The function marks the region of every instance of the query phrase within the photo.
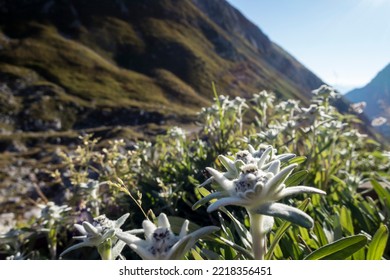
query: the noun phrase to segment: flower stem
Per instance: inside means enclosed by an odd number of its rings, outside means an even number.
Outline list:
[[[258,260],[263,260],[265,256],[267,250],[266,241],[266,233],[264,227],[263,229],[264,216],[259,214],[249,212],[250,224],[250,229],[252,237],[252,243],[253,241],[252,247],[254,258]]]
[[[110,238],[108,239],[97,247],[99,254],[100,255],[102,260],[112,260],[112,242]]]
[[[128,195],[130,196],[130,197],[135,203],[141,211],[147,220],[149,220],[149,218],[148,216],[143,209],[139,201],[136,199],[134,197],[131,193],[126,187],[123,181],[119,178],[117,178],[119,184],[111,183],[111,185],[117,186],[117,187]]]
[[[48,235],[48,245],[51,256],[51,257],[53,260],[56,259],[57,251],[57,230],[56,225],[52,225],[54,226],[49,230]]]

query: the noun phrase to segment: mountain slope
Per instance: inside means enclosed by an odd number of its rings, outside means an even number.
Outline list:
[[[387,119],[386,123],[378,127],[378,130],[383,133],[387,136],[390,136],[390,128],[389,124],[390,116],[390,64],[389,64],[378,73],[372,81],[365,86],[361,88],[355,89],[349,92],[345,95],[346,99],[353,103],[361,102],[365,102],[366,106],[364,112],[369,119],[371,120],[382,117]]]
[[[3,109],[0,128],[7,131],[21,129],[25,131],[62,130],[119,125],[136,125],[153,122],[158,123],[169,120],[188,121],[200,107],[207,105],[212,98],[211,83],[215,82],[221,94],[238,95],[248,95],[263,89],[273,90],[279,95],[297,98],[305,103],[310,96],[310,91],[322,84],[321,80],[275,44],[244,16],[225,1],[202,1],[146,0],[142,1],[110,0],[93,1],[89,0],[71,1],[36,0],[22,1],[5,0],[0,2],[0,81],[2,85],[0,92]]]

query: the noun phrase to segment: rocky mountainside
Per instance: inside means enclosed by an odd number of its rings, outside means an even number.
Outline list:
[[[146,125],[174,122],[189,122],[200,107],[207,105],[213,97],[210,83],[215,82],[220,94],[237,95],[249,95],[263,89],[272,90],[281,95],[307,101],[311,91],[321,85],[321,80],[269,39],[264,33],[224,0],[207,1],[203,0],[145,0],[141,1],[121,0],[60,0],[1,0],[0,5],[0,129],[4,135],[16,132],[41,132],[49,130],[60,132],[82,129],[95,129],[130,126],[132,131],[144,132]]]
[[[390,136],[390,63],[385,68],[380,71],[372,81],[365,86],[361,88],[355,89],[349,92],[345,95],[346,99],[353,103],[357,103],[364,102],[363,105],[364,106],[363,111],[366,116],[372,121],[372,125],[379,131],[388,137]]]

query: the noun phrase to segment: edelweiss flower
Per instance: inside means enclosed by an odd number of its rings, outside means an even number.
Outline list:
[[[279,102],[275,107],[275,112],[276,110],[279,114],[281,111],[289,114],[292,112],[301,110],[300,109],[299,106],[299,101],[298,101],[290,99],[288,100]]]
[[[276,149],[269,145],[261,145],[256,149],[252,145],[248,144],[248,150],[243,150],[236,153],[234,160],[222,155],[219,155],[218,158],[222,165],[226,168],[227,172],[222,174],[228,179],[233,179],[238,177],[240,173],[240,167],[246,164],[250,164],[252,163],[257,165],[259,169],[265,169],[269,167],[269,163],[273,160],[278,160],[283,162],[295,157],[295,154],[286,153],[286,154],[276,155]],[[211,177],[199,186],[201,187],[207,185],[213,181],[213,177]]]
[[[270,93],[264,90],[258,93],[253,95],[253,97],[252,101],[254,101],[257,105],[264,104],[268,105],[272,105],[273,101],[275,100],[275,96],[272,92]]]
[[[14,213],[2,213],[4,214],[0,214],[0,236],[4,233],[8,232],[16,226],[16,222],[15,215]]]
[[[367,103],[363,101],[361,102],[355,103],[350,105],[351,110],[358,114],[364,113],[363,112],[366,107],[367,105]]]
[[[277,159],[273,159],[275,151],[272,146],[268,146],[263,152],[262,150],[256,151],[251,145],[248,151],[242,151],[237,153],[235,162],[227,162],[221,161],[228,171],[224,173],[222,173],[212,168],[206,168],[208,172],[212,175],[211,179],[217,182],[221,189],[206,196],[193,205],[193,210],[213,200],[212,204],[208,206],[207,211],[211,212],[228,205],[233,205],[245,207],[248,213],[250,221],[250,230],[252,238],[252,242],[253,258],[263,260],[267,250],[266,241],[266,235],[272,228],[274,220],[273,217],[278,217],[307,228],[311,228],[313,224],[312,218],[302,211],[297,208],[276,202],[284,198],[297,194],[308,193],[325,194],[325,192],[315,188],[304,186],[287,187],[284,183],[297,164],[291,164],[280,171],[281,160],[289,159],[295,156],[291,154],[280,155]],[[233,173],[231,170],[234,166],[240,169],[239,175],[235,178],[231,178]],[[220,160],[226,159],[220,155]],[[259,158],[254,157],[253,155],[259,155]]]
[[[281,127],[280,127],[272,126],[274,127],[269,127],[268,129],[257,134],[260,138],[268,141],[272,141],[276,139],[280,135],[282,130]]]
[[[338,92],[333,88],[327,85],[322,85],[321,87],[317,89],[312,91],[313,95],[317,96],[318,97],[331,98],[335,98],[339,96]]]
[[[82,225],[78,224],[74,224],[75,228],[83,235],[72,237],[78,240],[82,240],[82,242],[74,245],[65,250],[60,256],[60,257],[69,252],[83,247],[98,247],[105,242],[110,239],[113,244],[117,239],[114,234],[122,231],[120,228],[124,223],[129,216],[129,214],[125,214],[118,219],[114,221],[109,219],[104,215],[97,217],[93,220],[92,224],[86,221],[83,222]],[[115,259],[119,254],[122,250],[125,244],[119,240],[113,250],[111,258]]]
[[[84,194],[90,195],[92,199],[97,200],[98,198],[98,194],[99,188],[102,183],[99,183],[99,181],[93,180],[88,180],[88,182],[86,183],[81,183],[79,186],[82,191],[86,193]],[[105,183],[104,181],[103,183]]]
[[[298,209],[287,205],[275,202],[286,197],[303,193],[307,193],[326,194],[321,190],[305,186],[286,187],[284,182],[297,165],[293,163],[280,171],[280,160],[275,160],[269,166],[267,170],[262,170],[255,164],[247,164],[241,167],[241,173],[237,179],[231,180],[225,177],[224,174],[212,168],[207,168],[208,172],[212,175],[215,181],[221,186],[223,190],[215,192],[202,199],[201,205],[215,198],[220,198],[210,205],[206,211],[211,212],[223,206],[232,205],[242,206],[246,208],[248,212],[282,218],[302,226],[309,228],[313,226],[313,221],[310,216]]]
[[[134,250],[143,260],[172,260],[181,259],[190,248],[197,242],[199,238],[218,230],[219,228],[214,226],[210,226],[199,229],[187,235],[189,221],[185,220],[183,224],[179,235],[177,236],[171,231],[170,224],[166,215],[162,213],[158,218],[158,226],[154,225],[151,221],[147,220],[143,221],[143,228],[145,236],[145,240],[142,239],[128,232],[119,232],[115,235],[120,239],[128,244],[130,248]]]
[[[63,205],[59,206],[55,204],[52,202],[48,202],[47,204],[43,205],[38,205],[38,206],[41,210],[41,217],[39,218],[43,219],[43,224],[47,224],[51,225],[58,221],[63,217],[64,213],[72,209],[66,205]]]
[[[378,117],[374,119],[373,119],[371,123],[372,126],[376,127],[384,125],[387,121],[387,119],[383,117]]]

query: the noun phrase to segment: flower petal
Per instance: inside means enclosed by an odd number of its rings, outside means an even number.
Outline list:
[[[157,259],[155,255],[154,256],[151,252],[150,253],[146,247],[140,246],[136,244],[133,243],[128,246],[134,251],[144,260],[153,260]]]
[[[280,170],[280,166],[281,164],[279,160],[274,160],[276,161],[272,161],[267,171],[268,172],[270,172],[274,174],[275,176]]]
[[[168,252],[164,259],[175,260],[179,260],[183,258],[183,257],[187,252],[195,243],[195,241],[193,244],[189,244],[190,240],[191,242],[192,240],[191,236],[187,235],[172,246],[172,247]]]
[[[133,235],[138,234],[144,233],[144,229],[135,229],[127,231],[126,232],[126,233],[133,234]]]
[[[297,156],[294,154],[281,154],[283,155],[279,155],[274,158],[274,160],[280,160],[278,161],[283,162],[291,159]],[[271,162],[269,162],[263,165],[262,168],[264,170],[268,169],[269,167],[273,162],[272,160]]]
[[[269,216],[278,217],[286,220],[293,223],[304,227],[309,228],[313,227],[314,222],[312,218],[304,212],[296,208],[280,203],[270,202],[271,203],[266,203],[257,208],[252,210],[253,211],[258,214],[269,215]]]
[[[256,164],[258,164],[258,168],[261,169],[269,155],[273,149],[273,147],[272,146],[268,146],[266,150],[264,151],[259,159],[258,163]]]
[[[207,208],[207,212],[212,212],[223,206],[232,205],[244,206],[244,205],[248,203],[248,201],[244,199],[237,197],[225,197],[223,198],[218,200],[212,204]]]
[[[118,240],[112,249],[111,253],[112,255],[112,259],[114,259],[114,260],[119,256],[123,249],[126,244],[124,241],[120,240]]]
[[[74,224],[74,226],[81,234],[86,236],[87,234],[87,232],[82,225],[78,224]]]
[[[130,234],[126,232],[117,232],[116,235],[116,237],[123,241],[127,244],[129,245],[132,244],[136,244],[140,246],[145,246],[149,243],[148,242],[132,234]]]
[[[110,230],[106,230],[102,236],[100,238],[101,241],[99,242],[101,243],[105,241],[109,238],[113,237],[114,235],[116,230],[114,229],[108,229]]]
[[[213,226],[208,226],[199,229],[189,234],[182,238],[173,246],[169,252],[168,256],[166,258],[171,260],[175,260],[182,259],[185,254],[192,248],[199,239],[220,229],[219,227]]]
[[[115,221],[115,228],[120,228],[124,223],[130,215],[129,213],[123,215]]]
[[[158,218],[158,226],[161,227],[165,228],[170,229],[170,223],[166,215],[167,214],[161,213]]]
[[[237,171],[234,164],[234,161],[233,161],[225,156],[221,155],[219,155],[218,158],[221,163],[226,169],[229,173],[233,174],[237,174]]]
[[[255,152],[256,154],[256,151],[254,147],[250,144],[248,144],[248,151],[253,155]]]
[[[99,234],[99,230],[91,224],[88,222],[84,221],[82,224],[83,227],[87,233],[92,235],[94,236],[98,236]]]
[[[265,188],[267,191],[267,193],[272,193],[279,185],[283,183],[297,165],[298,164],[291,164],[283,169],[273,177],[266,183]]]
[[[214,180],[216,180],[221,187],[230,193],[234,187],[234,186],[233,182],[227,179],[223,174],[216,170],[212,168],[208,167],[206,167],[206,170],[213,176]]]
[[[148,220],[144,220],[142,224],[142,226],[144,230],[145,239],[149,241],[152,240],[152,236],[155,230],[156,230],[156,226],[150,221]]]
[[[192,239],[197,240],[207,235],[219,230],[220,228],[216,226],[205,226],[207,227],[203,227],[187,235],[190,236],[191,236]]]
[[[240,160],[236,160],[234,164],[235,164],[236,170],[241,170],[241,167],[245,165],[244,161]],[[235,177],[228,177],[228,179],[234,179],[236,178],[238,174],[237,173]]]
[[[282,191],[278,197],[278,200],[289,196],[301,194],[306,193],[310,193],[324,195],[327,193],[317,188],[310,187],[304,186],[296,186],[294,187],[290,187],[286,188]]]
[[[192,207],[193,210],[195,210],[199,208],[201,206],[205,204],[214,199],[225,197],[229,194],[226,192],[214,192],[204,197],[195,203]]]
[[[180,235],[179,233],[179,238],[185,238],[183,237],[187,235],[189,222],[188,220],[185,220],[181,228]]]
[[[259,182],[255,184],[254,189],[257,197],[261,197],[259,196],[261,195],[264,188],[264,184],[261,182]]]
[[[283,154],[276,156],[276,158],[274,159],[281,161],[281,162],[290,160],[291,159],[297,156],[295,154],[291,154],[287,153],[288,154]]]
[[[248,199],[254,199],[256,197],[256,193],[255,190],[251,189],[252,190],[248,190],[244,193],[244,197]]]
[[[72,238],[76,240],[84,240],[88,237],[85,235],[83,236],[73,236]]]
[[[197,187],[203,187],[213,182],[213,177],[211,177],[209,178],[200,185]]]

